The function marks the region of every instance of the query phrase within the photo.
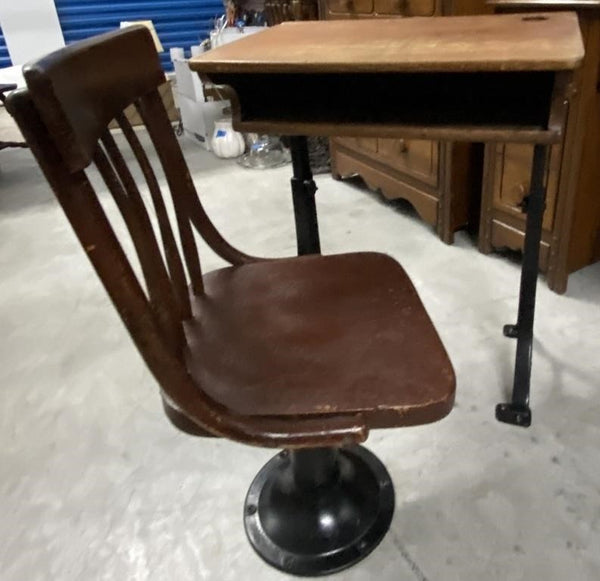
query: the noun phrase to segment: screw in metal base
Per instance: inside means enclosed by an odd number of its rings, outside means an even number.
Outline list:
[[[324,448],[283,452],[268,462],[255,478],[246,497],[244,519],[246,533],[254,549],[267,563],[287,573],[302,576],[320,576],[343,570],[366,557],[381,541],[389,529],[394,509],[394,489],[389,474],[377,457],[363,447],[357,446],[340,450]]]
[[[503,335],[509,338],[518,338],[518,329],[517,325],[510,324],[506,324],[503,328]]]

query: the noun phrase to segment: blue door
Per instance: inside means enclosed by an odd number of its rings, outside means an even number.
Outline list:
[[[12,62],[10,58],[4,37],[1,27],[0,28],[0,68],[8,67],[12,65]]]
[[[188,55],[190,46],[198,44],[208,37],[214,18],[224,13],[223,0],[54,0],[65,41],[69,43],[118,28],[121,21],[142,20],[152,20],[165,51],[160,55],[164,70],[173,70],[168,51],[172,47],[183,47]]]

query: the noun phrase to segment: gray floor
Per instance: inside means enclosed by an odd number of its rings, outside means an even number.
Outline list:
[[[234,580],[287,578],[262,563],[245,540],[241,517],[242,501],[251,479],[272,452],[222,441],[194,439],[175,431],[163,417],[156,386],[143,365],[27,150],[0,152],[0,442],[0,577],[4,580]],[[413,279],[453,359],[458,379],[457,405],[452,414],[437,425],[373,432],[367,444],[386,464],[396,485],[397,509],[390,532],[372,556],[335,579],[414,581],[598,580],[600,568],[600,264],[572,275],[567,296],[553,295],[541,279],[534,353],[533,397],[534,425],[529,431],[499,424],[492,418],[495,403],[505,398],[511,381],[514,343],[501,336],[501,326],[515,318],[519,265],[505,257],[482,257],[466,234],[459,234],[453,247],[446,246],[408,210],[381,202],[379,196],[324,176],[317,179],[323,250],[327,253],[369,249],[387,252],[401,261]],[[218,160],[189,143],[185,150],[209,213],[231,241],[250,252],[274,256],[294,253],[294,236],[287,168],[255,173]],[[209,270],[222,262],[204,251],[204,267]]]

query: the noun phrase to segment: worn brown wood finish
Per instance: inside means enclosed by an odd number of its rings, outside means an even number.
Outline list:
[[[568,274],[600,259],[600,198],[597,194],[600,181],[600,133],[597,129],[600,123],[600,0],[493,0],[487,3],[499,11],[522,12],[536,10],[577,10],[585,47],[584,61],[566,87],[563,140],[553,148],[548,177],[548,190],[540,259],[540,270],[545,271],[549,288],[561,294],[567,290]],[[523,249],[525,218],[521,210],[529,188],[529,176],[533,154],[532,147],[510,143],[505,145],[489,145],[486,150],[486,176],[483,186],[483,199],[480,226],[479,247],[485,254],[497,248]]]
[[[413,425],[438,420],[451,410],[456,380],[448,357],[413,287],[401,267],[389,257],[373,253],[266,260],[246,255],[230,246],[211,223],[202,206],[157,89],[164,77],[148,31],[143,27],[133,27],[66,47],[24,68],[28,88],[14,93],[7,103],[144,360],[160,385],[168,415],[181,429],[198,434],[212,434],[255,445],[290,448],[340,446],[365,441],[370,427]],[[145,283],[139,282],[87,176],[94,162],[116,202],[134,242]],[[134,103],[150,134],[170,190],[184,259],[179,254],[162,194],[150,162],[122,111]],[[116,118],[145,178],[159,226],[160,238],[154,231],[148,208],[116,140],[106,128]],[[232,266],[203,276],[191,227]],[[427,353],[427,365],[421,365],[416,353]]]
[[[188,366],[192,375],[209,396],[241,415],[255,414],[257,409],[269,416],[304,415],[341,412],[361,413],[370,428],[427,423],[448,412],[449,386],[454,384],[454,374],[434,329],[408,276],[390,256],[372,252],[329,256],[306,256],[218,270],[205,275],[206,298],[200,297],[194,301],[195,317],[185,324],[190,349]]]
[[[370,73],[374,71],[390,73],[423,72],[546,71],[571,70],[580,64],[584,54],[576,15],[571,13],[548,15],[545,20],[539,20],[540,16],[502,15],[489,19],[476,16],[374,20],[362,22],[322,21],[314,22],[289,22],[266,30],[259,35],[222,46],[191,59],[190,68],[203,73],[329,73]]]

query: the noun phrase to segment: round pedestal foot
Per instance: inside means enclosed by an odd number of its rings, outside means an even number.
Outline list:
[[[389,529],[394,509],[394,490],[389,474],[378,458],[366,449],[357,446],[340,450],[324,449],[283,452],[268,462],[255,477],[246,497],[244,519],[246,533],[254,549],[266,562],[287,573],[303,576],[315,576],[328,574],[345,569],[367,556],[379,543]]]

